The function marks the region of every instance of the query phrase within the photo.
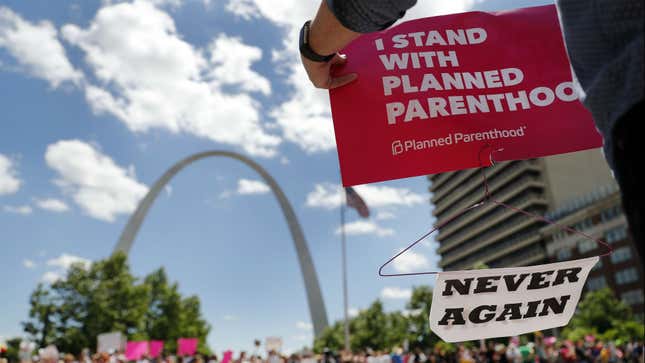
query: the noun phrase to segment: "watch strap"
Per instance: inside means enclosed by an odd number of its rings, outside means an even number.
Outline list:
[[[309,44],[309,40],[310,26],[311,21],[309,20],[304,23],[300,31],[299,46],[300,52],[302,56],[312,61],[317,62],[327,62],[331,60],[336,54],[325,55],[321,55],[312,50]]]

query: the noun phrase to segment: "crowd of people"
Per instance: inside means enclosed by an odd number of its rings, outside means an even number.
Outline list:
[[[478,344],[436,344],[434,348],[425,350],[418,348],[407,351],[401,348],[395,348],[389,351],[367,349],[356,352],[334,351],[326,348],[318,354],[306,349],[287,355],[272,350],[266,354],[239,352],[233,357],[231,352],[221,357],[216,354],[187,356],[162,355],[154,358],[144,357],[136,362],[128,361],[122,353],[102,353],[90,354],[87,349],[77,356],[59,353],[54,345],[39,350],[37,354],[27,359],[21,358],[19,363],[436,363],[491,363],[495,362],[506,363],[568,363],[572,362],[595,363],[644,363],[643,342],[600,341],[586,339],[575,342],[569,341],[559,341],[538,337],[533,341],[521,345],[519,338],[513,337],[505,344],[498,341],[483,341]],[[5,360],[0,358],[0,363],[13,363]]]

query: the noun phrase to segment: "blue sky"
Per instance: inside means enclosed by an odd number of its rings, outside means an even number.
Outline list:
[[[38,282],[58,279],[72,261],[91,261],[108,256],[137,201],[171,164],[192,153],[215,149],[238,151],[257,159],[276,179],[285,191],[301,221],[315,264],[331,322],[343,316],[340,268],[338,167],[327,94],[310,86],[299,64],[295,44],[299,26],[316,12],[317,1],[218,0],[58,1],[1,1],[0,6],[0,107],[2,114],[0,141],[0,271],[3,287],[0,299],[0,337],[22,335],[20,323],[28,317],[28,296]],[[185,294],[199,294],[204,315],[213,327],[208,341],[214,349],[251,349],[253,339],[281,335],[286,351],[311,344],[312,334],[303,285],[290,235],[276,201],[250,169],[232,160],[213,159],[197,162],[174,179],[154,205],[136,240],[129,259],[134,273],[140,277],[163,265]],[[364,308],[379,297],[389,310],[401,309],[412,285],[433,284],[433,277],[379,279],[376,268],[396,251],[429,229],[432,223],[427,180],[421,177],[357,187],[372,209],[372,219],[360,222],[355,212],[348,213],[349,304],[352,310]],[[495,10],[549,3],[544,1],[472,0],[426,1],[409,12],[407,19],[470,10]],[[436,268],[435,244],[421,245],[394,267],[400,271]]]

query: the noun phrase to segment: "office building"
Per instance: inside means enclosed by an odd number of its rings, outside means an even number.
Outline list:
[[[490,267],[507,267],[537,264],[548,261],[545,241],[539,232],[544,223],[522,214],[489,203],[470,211],[440,228],[434,239],[439,242],[440,266],[445,270],[468,269],[482,263]],[[503,162],[487,169],[489,191],[492,198],[541,216],[564,206],[569,202],[604,188],[616,187],[602,153],[598,149],[535,159]],[[431,182],[433,213],[436,218],[436,225],[442,224],[458,212],[480,200],[484,194],[483,181],[480,169],[468,169],[452,172],[432,175],[428,177]]]
[[[628,232],[626,218],[622,210],[620,194],[617,188],[609,188],[597,193],[593,193],[577,199],[568,204],[549,213],[546,217],[560,224],[570,226],[596,239],[600,239],[608,243],[613,249],[613,254],[601,258],[590,273],[585,286],[585,291],[592,291],[607,287],[611,288],[617,297],[630,306],[635,315],[637,321],[643,321],[644,296],[643,287],[643,267],[632,239]],[[554,262],[583,258],[601,255],[607,252],[607,248],[583,236],[562,230],[552,225],[546,225],[540,229],[546,243],[546,250],[549,261]]]

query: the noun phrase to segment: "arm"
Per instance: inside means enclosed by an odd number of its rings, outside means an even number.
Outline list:
[[[348,74],[333,78],[330,73],[332,66],[341,65],[346,62],[346,58],[337,52],[361,34],[354,32],[344,27],[336,18],[327,6],[326,1],[323,0],[314,19],[312,20],[309,35],[309,46],[315,52],[322,55],[336,54],[329,62],[317,62],[309,60],[301,55],[301,60],[310,80],[317,88],[330,89],[342,86],[353,81],[358,76],[354,73]]]
[[[362,33],[377,31],[387,28],[404,15],[406,10],[415,4],[417,0],[322,0],[321,4],[315,17],[311,22],[308,40],[309,46],[314,52],[320,55],[336,54],[329,62],[316,62],[301,56],[301,60],[311,82],[318,88],[330,89],[342,86],[355,80],[357,75],[353,73],[333,78],[330,73],[332,66],[342,65],[346,62],[346,58],[338,52]]]

